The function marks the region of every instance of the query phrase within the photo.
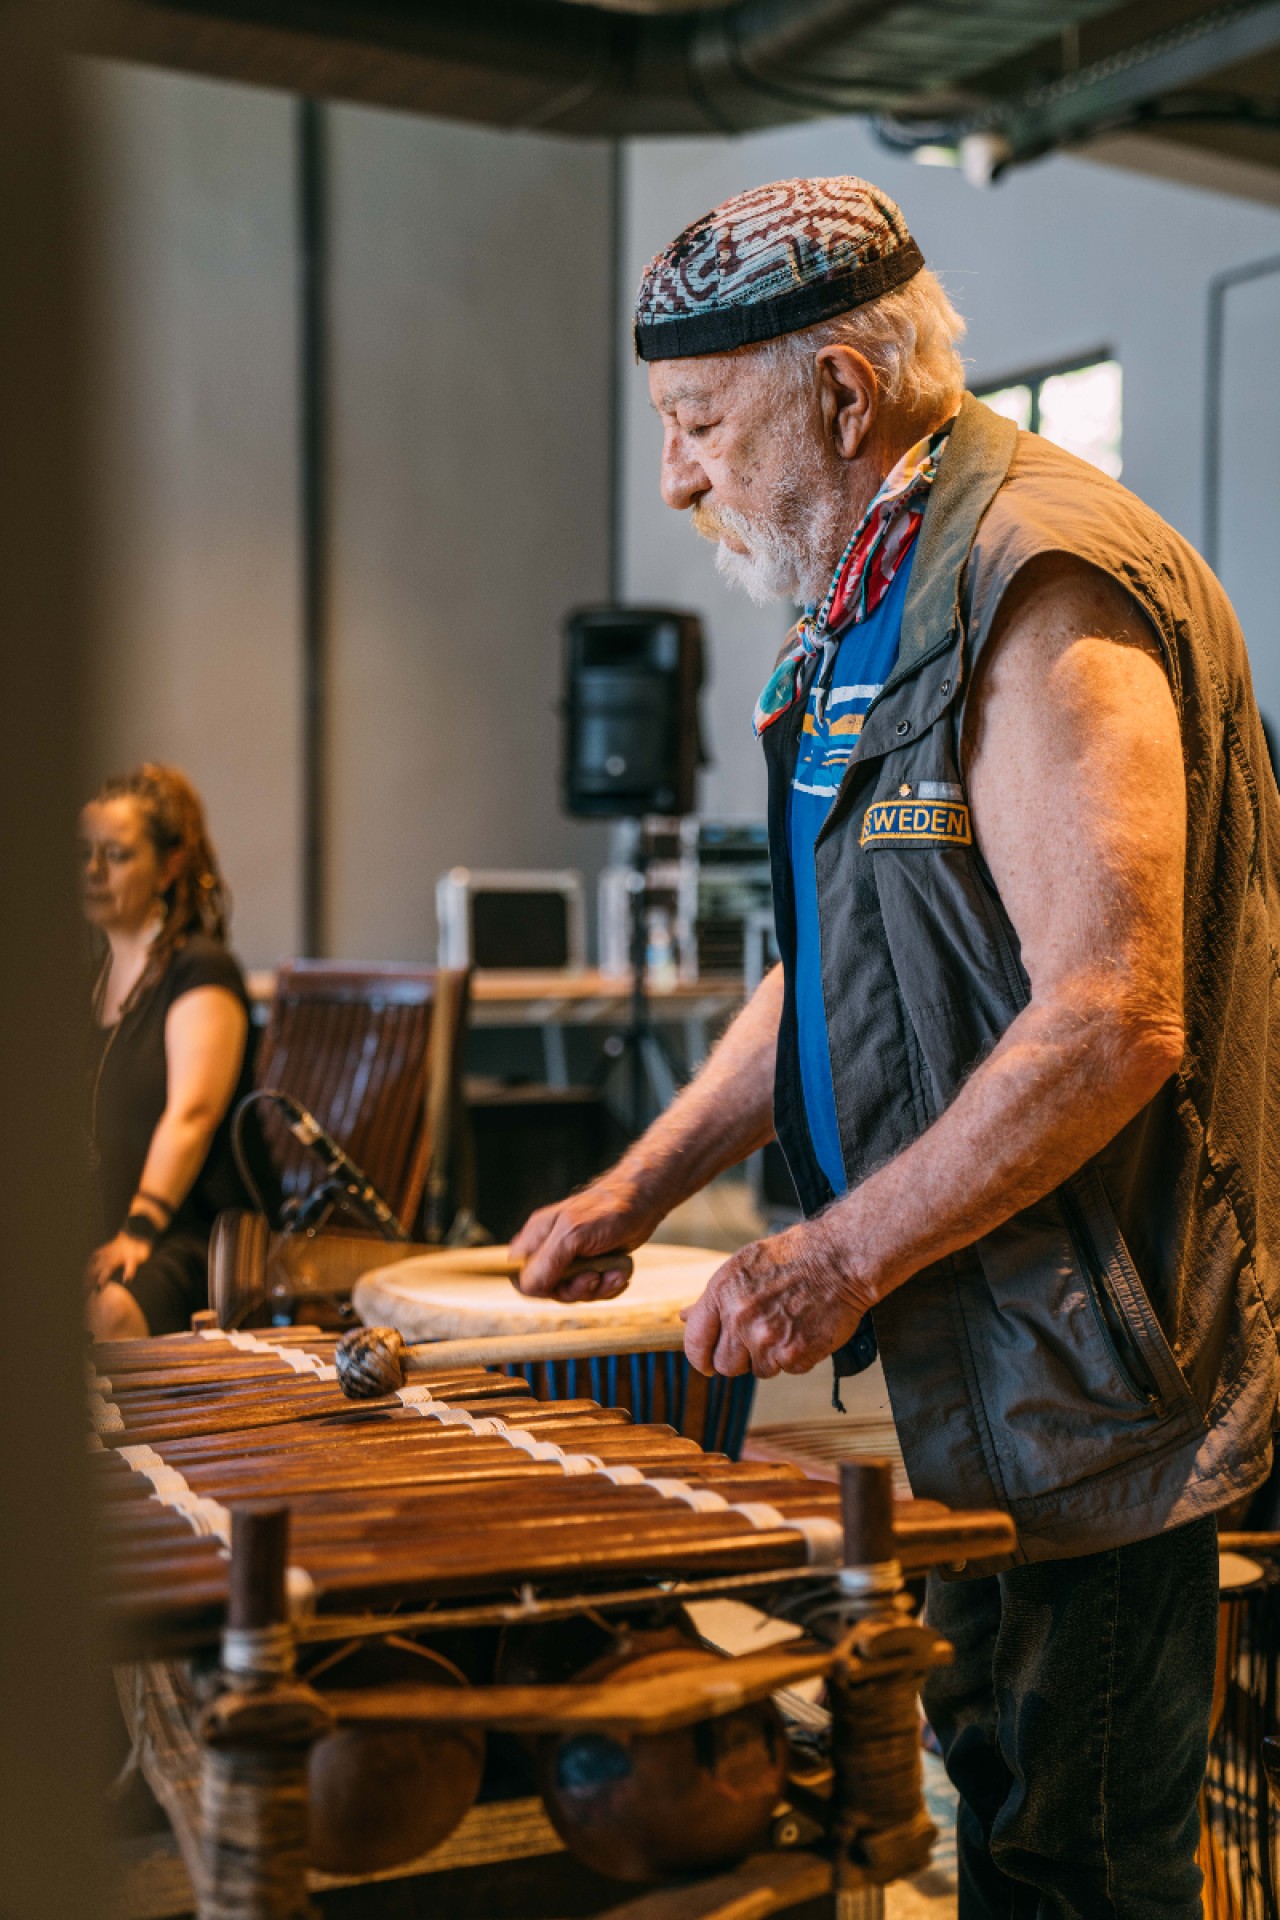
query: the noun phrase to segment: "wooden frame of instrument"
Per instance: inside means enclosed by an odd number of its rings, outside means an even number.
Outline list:
[[[629,1426],[624,1415],[583,1402],[538,1402],[519,1381],[473,1369],[442,1375],[389,1413],[345,1405],[328,1380],[332,1347],[315,1329],[289,1329],[268,1337],[207,1334],[96,1350],[115,1377],[92,1376],[107,1586],[140,1599],[111,1617],[133,1627],[134,1689],[146,1709],[133,1721],[144,1764],[189,1860],[201,1920],[292,1920],[307,1896],[307,1750],[335,1730],[436,1728],[442,1738],[485,1727],[528,1735],[652,1740],[748,1711],[782,1688],[826,1676],[834,1715],[830,1797],[797,1780],[786,1791],[800,1809],[785,1825],[792,1842],[828,1832],[829,1857],[766,1855],[680,1891],[624,1900],[612,1920],[728,1915],[750,1889],[753,1916],[781,1910],[810,1890],[868,1891],[925,1863],[931,1831],[919,1800],[915,1690],[947,1649],[897,1609],[902,1570],[1009,1553],[1015,1537],[1005,1514],[956,1515],[933,1503],[894,1502],[888,1462],[847,1463],[838,1492],[782,1467],[737,1466],[662,1428]],[[778,1648],[659,1673],[588,1673],[565,1682],[349,1684],[322,1694],[293,1674],[300,1646],[441,1632],[465,1624],[524,1623],[665,1607],[710,1594],[741,1594],[800,1618],[801,1639]],[[201,1706],[183,1705],[160,1652],[217,1645],[225,1591],[221,1687]],[[459,1458],[496,1461],[494,1536],[473,1517],[480,1482]],[[285,1575],[291,1558],[309,1588],[340,1611],[290,1617]],[[590,1548],[597,1509],[636,1540],[621,1554]],[[881,1725],[903,1750],[894,1766],[874,1765],[860,1728]],[[458,1584],[460,1515],[485,1548]],[[513,1588],[504,1528],[531,1572],[518,1594]],[[200,1751],[200,1805],[174,1756]],[[578,1521],[585,1546],[555,1544],[556,1529]],[[224,1505],[257,1487],[281,1504]],[[370,1502],[385,1512],[382,1536],[359,1517]],[[210,1553],[209,1529],[231,1546],[229,1563]],[[297,1513],[298,1541],[289,1547],[290,1499]],[[640,1461],[616,1479],[608,1460]],[[547,1457],[523,1495],[512,1488]],[[748,1500],[734,1508],[714,1487]],[[568,1453],[537,1435],[561,1435]]]

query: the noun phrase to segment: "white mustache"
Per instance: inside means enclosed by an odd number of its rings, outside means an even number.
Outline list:
[[[691,510],[691,523],[696,533],[710,541],[720,541],[728,534],[753,550],[772,529],[760,527],[745,515],[736,510],[718,507],[699,502]]]

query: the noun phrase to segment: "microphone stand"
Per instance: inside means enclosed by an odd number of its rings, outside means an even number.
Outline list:
[[[315,1228],[335,1205],[344,1202],[388,1241],[409,1242],[410,1236],[387,1201],[345,1150],[327,1134],[316,1118],[291,1095],[277,1088],[254,1089],[238,1104],[232,1119],[232,1142],[234,1155],[243,1180],[264,1214],[268,1213],[243,1151],[242,1132],[244,1113],[253,1103],[270,1100],[285,1117],[289,1133],[322,1162],[329,1176],[307,1194],[286,1204],[280,1215],[282,1233],[294,1234]]]

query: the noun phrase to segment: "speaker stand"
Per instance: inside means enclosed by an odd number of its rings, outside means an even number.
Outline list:
[[[683,1077],[679,1061],[650,1014],[647,982],[646,861],[642,820],[636,819],[632,848],[632,870],[629,877],[631,978],[627,1026],[611,1034],[605,1043],[605,1057],[592,1079],[592,1086],[602,1087],[621,1065],[627,1067],[627,1124],[632,1138],[639,1138],[653,1113],[664,1109],[676,1095]]]

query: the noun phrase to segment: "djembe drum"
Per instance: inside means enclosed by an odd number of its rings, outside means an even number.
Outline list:
[[[754,1393],[752,1376],[705,1378],[690,1367],[682,1352],[629,1351],[628,1337],[667,1327],[678,1345],[682,1310],[694,1304],[725,1257],[722,1253],[688,1246],[649,1244],[634,1252],[634,1273],[626,1292],[612,1300],[567,1303],[520,1294],[504,1271],[508,1253],[502,1246],[436,1251],[367,1273],[356,1284],[352,1302],[365,1325],[394,1327],[410,1342],[595,1331],[604,1350],[581,1356],[508,1362],[508,1371],[524,1378],[541,1400],[585,1397],[629,1411],[638,1424],[665,1423],[706,1448],[738,1458],[745,1437]]]

